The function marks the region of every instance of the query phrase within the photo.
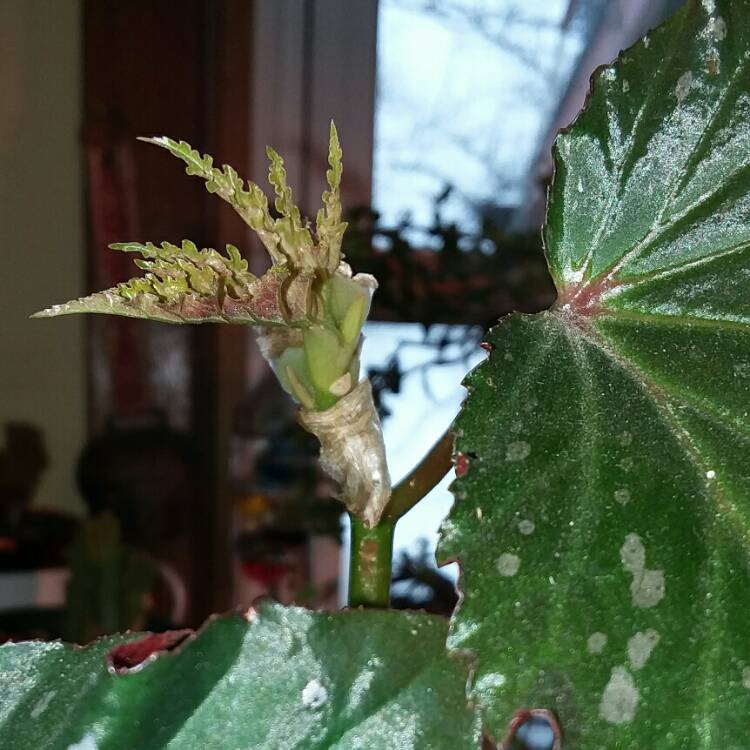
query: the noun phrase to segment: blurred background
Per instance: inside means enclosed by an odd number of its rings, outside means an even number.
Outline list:
[[[271,378],[248,328],[182,327],[104,317],[29,321],[36,310],[124,281],[137,272],[127,256],[106,250],[108,242],[190,239],[202,246],[238,245],[256,272],[265,269],[265,256],[240,220],[165,152],[134,141],[136,136],[166,134],[189,142],[264,186],[267,142],[284,155],[301,210],[314,216],[323,186],[329,120],[335,118],[344,148],[343,198],[351,220],[344,247],[351,265],[380,279],[362,362],[374,383],[394,481],[409,471],[451,423],[463,398],[461,379],[482,357],[481,332],[507,311],[540,311],[554,299],[539,240],[555,132],[570,123],[584,101],[591,73],[677,8],[676,0],[184,0],[177,7],[167,0],[3,0],[0,4],[0,455],[0,639],[64,636],[79,643],[114,629],[197,626],[210,612],[248,606],[260,594],[315,607],[338,607],[346,587],[346,525],[326,479],[316,468],[316,443],[296,425],[294,409]],[[447,478],[398,527],[394,604],[449,614],[456,600],[454,567],[437,570],[433,557],[438,528],[451,503]]]

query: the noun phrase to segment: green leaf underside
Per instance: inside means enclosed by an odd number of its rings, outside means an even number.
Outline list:
[[[453,623],[448,644],[476,654],[473,692],[490,733],[501,739],[515,711],[527,707],[547,708],[557,713],[567,750],[716,749],[739,747],[747,740],[750,711],[750,411],[750,171],[747,156],[750,145],[750,3],[746,0],[693,3],[595,77],[591,102],[572,128],[558,138],[546,233],[547,253],[560,296],[554,310],[535,316],[510,316],[488,335],[494,351],[467,379],[469,397],[456,423],[457,449],[469,458],[468,472],[453,485],[457,503],[444,527],[440,555],[461,561],[464,597]]]
[[[218,750],[347,748],[389,749],[430,748],[449,750],[478,747],[477,728],[465,701],[466,666],[445,653],[446,622],[423,614],[354,611],[326,614],[268,604],[250,623],[238,616],[213,619],[198,636],[172,654],[165,654],[137,672],[118,676],[107,673],[104,656],[117,639],[108,638],[82,650],[55,643],[27,643],[0,647],[0,746],[21,750],[96,749],[101,750],[153,750],[164,748]]]

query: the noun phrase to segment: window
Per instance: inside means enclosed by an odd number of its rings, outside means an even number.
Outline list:
[[[476,231],[487,214],[504,228],[521,229],[527,221],[524,206],[536,176],[534,166],[542,135],[561,98],[589,32],[601,13],[602,2],[585,3],[586,11],[575,13],[569,0],[381,0],[379,13],[374,180],[374,204],[388,224],[398,223],[406,211],[417,226],[425,226],[432,218],[435,198],[449,187],[452,191],[442,205],[443,218],[455,222],[466,231]]]

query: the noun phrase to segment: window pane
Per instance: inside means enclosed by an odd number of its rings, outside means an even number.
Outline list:
[[[394,224],[408,211],[418,226],[431,222],[434,199],[449,184],[455,189],[443,206],[443,216],[469,232],[478,229],[478,214],[489,205],[506,220],[523,203],[534,175],[529,172],[536,158],[540,137],[554,112],[591,28],[601,12],[601,1],[578,4],[560,0],[381,0],[379,14],[374,175],[374,204],[387,224]],[[587,10],[568,19],[569,7],[583,5]]]

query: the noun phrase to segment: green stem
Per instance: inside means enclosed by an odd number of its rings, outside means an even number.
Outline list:
[[[354,607],[358,606],[378,608],[387,608],[389,603],[393,544],[393,537],[396,521],[433,489],[451,468],[454,436],[449,430],[439,440],[420,463],[393,491],[389,503],[379,524],[373,528],[367,528],[359,518],[351,517],[350,569],[349,580],[349,606]]]
[[[393,546],[394,522],[385,520],[373,528],[367,528],[361,519],[351,516],[351,524],[349,590],[348,603],[350,607],[387,608],[389,604]]]
[[[452,467],[452,454],[454,442],[453,432],[447,431],[409,475],[402,480],[393,490],[388,504],[384,512],[383,519],[394,523],[434,488]]]

